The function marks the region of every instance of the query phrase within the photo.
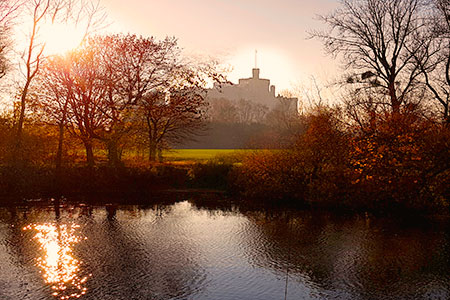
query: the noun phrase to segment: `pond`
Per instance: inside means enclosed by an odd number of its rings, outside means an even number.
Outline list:
[[[356,215],[347,216],[307,211],[270,212],[235,208],[221,209],[202,207],[189,201],[183,201],[168,205],[136,206],[95,206],[64,204],[59,207],[36,205],[18,207],[0,208],[0,299],[205,299],[406,299],[450,299],[450,233],[446,220],[437,223],[405,221]]]

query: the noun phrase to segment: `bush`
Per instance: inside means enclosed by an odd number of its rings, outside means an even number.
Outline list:
[[[284,198],[297,203],[306,202],[315,205],[331,207],[348,207],[373,210],[388,210],[407,209],[448,213],[450,188],[450,128],[422,118],[416,111],[405,111],[401,113],[386,113],[375,115],[371,121],[370,130],[356,130],[341,125],[342,117],[339,110],[320,109],[307,117],[307,128],[290,150],[268,151],[256,152],[243,160],[242,166],[233,171],[235,188],[245,197],[277,201]]]
[[[189,173],[191,180],[191,186],[198,188],[211,188],[220,189],[224,190],[228,188],[228,180],[230,171],[234,164],[224,162],[219,160],[213,160],[206,163],[198,163],[193,166]]]

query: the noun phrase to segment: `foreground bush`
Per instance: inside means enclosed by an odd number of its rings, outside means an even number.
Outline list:
[[[115,169],[107,167],[100,167],[92,169],[84,167],[70,167],[65,168],[58,173],[51,167],[42,166],[10,167],[0,167],[0,198],[19,198],[30,199],[42,197],[77,196],[91,195],[112,196],[110,197],[133,195],[145,197],[152,195],[155,192],[166,189],[185,187],[188,180],[188,170],[171,166],[161,165],[153,168],[129,168]]]
[[[450,150],[449,128],[423,119],[414,112],[405,112],[401,114],[386,114],[379,116],[374,120],[370,131],[355,136],[351,142],[351,156],[350,166],[353,170],[353,177],[352,184],[356,187],[354,197],[368,199],[373,206],[404,206],[415,209],[427,209],[432,208],[436,209],[448,207],[450,181],[449,180],[449,166]]]
[[[321,110],[310,117],[306,132],[300,136],[292,149],[288,150],[257,152],[245,159],[241,167],[235,170],[235,184],[245,197],[262,198],[268,200],[275,199],[300,203],[306,202],[311,203],[328,202],[336,204],[345,200],[343,189],[347,186],[349,181],[347,162],[348,144],[346,135],[339,127],[339,123],[331,110]]]
[[[372,119],[370,128],[363,131],[342,125],[339,110],[322,109],[309,116],[306,132],[300,136],[294,146],[289,151],[267,152],[257,152],[245,159],[241,167],[235,170],[235,186],[240,191],[242,196],[269,201],[287,200],[293,203],[307,203],[311,205],[333,207],[350,207],[359,209],[382,210],[408,209],[448,213],[450,193],[450,131],[448,127],[424,119],[415,112],[391,113],[381,114]]]

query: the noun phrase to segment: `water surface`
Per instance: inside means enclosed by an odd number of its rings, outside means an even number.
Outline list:
[[[234,208],[223,210],[198,207],[185,200],[172,205],[138,206],[110,206],[97,207],[66,204],[57,209],[51,206],[36,206],[0,208],[0,299],[221,299],[450,299],[450,255],[449,230],[446,223],[409,222],[361,216],[337,216],[329,213],[244,211]]]

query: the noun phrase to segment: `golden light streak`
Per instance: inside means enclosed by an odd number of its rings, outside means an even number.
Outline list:
[[[84,239],[75,234],[76,229],[81,226],[73,224],[65,225],[67,224],[58,225],[50,223],[43,224],[31,224],[23,228],[23,230],[33,230],[37,232],[34,237],[40,245],[43,255],[36,259],[36,263],[42,270],[44,281],[48,284],[50,284],[53,291],[52,295],[62,300],[73,298],[79,298],[87,292],[87,288],[84,286],[91,275],[80,277],[79,275],[81,262],[73,256],[73,246]]]

